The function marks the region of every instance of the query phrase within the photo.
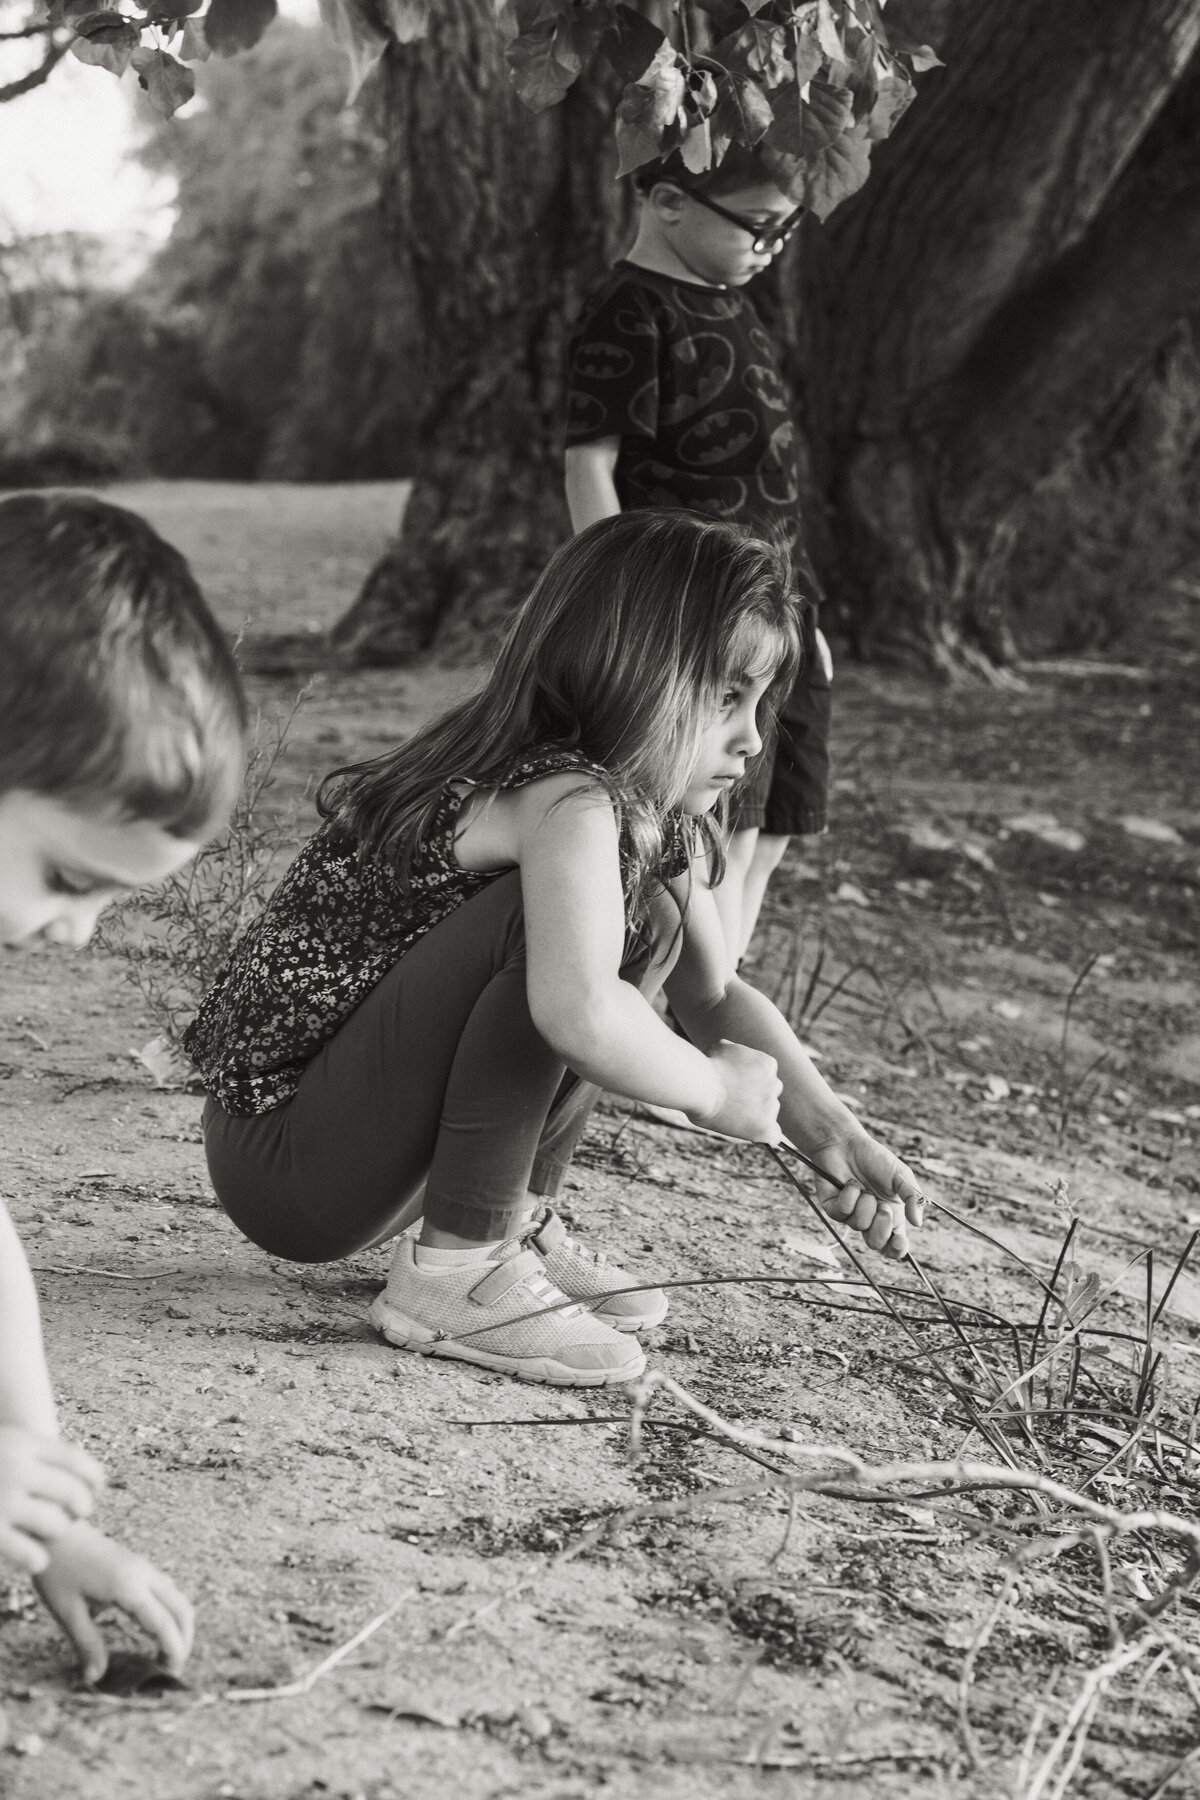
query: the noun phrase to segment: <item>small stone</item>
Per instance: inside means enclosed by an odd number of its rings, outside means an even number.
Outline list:
[[[1133,815],[1123,817],[1118,821],[1122,829],[1127,835],[1149,842],[1169,845],[1182,846],[1184,839],[1176,828],[1162,821]]]
[[[1061,825],[1053,815],[1037,812],[1030,812],[1004,821],[1009,833],[1031,836],[1052,847],[1074,854],[1084,850],[1086,839],[1083,833],[1074,828]]]

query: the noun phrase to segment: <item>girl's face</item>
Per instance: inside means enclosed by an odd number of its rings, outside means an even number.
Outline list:
[[[152,821],[126,819],[102,812],[87,813],[52,797],[18,789],[0,794],[0,946],[38,939],[76,948],[88,942],[100,912],[112,900],[136,888],[161,882],[181,868],[201,845],[177,838]]]
[[[696,815],[710,811],[721,796],[743,777],[748,759],[756,755],[763,745],[757,721],[759,707],[774,678],[774,669],[734,675],[702,730],[699,752],[681,804],[683,812]]]

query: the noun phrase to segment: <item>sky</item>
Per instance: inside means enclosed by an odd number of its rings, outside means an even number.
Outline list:
[[[136,118],[145,103],[131,70],[119,80],[104,69],[84,65],[68,53],[43,86],[0,107],[0,236],[67,231],[98,232],[124,238],[143,236],[149,249],[169,235],[173,217],[173,184],[169,177],[153,176],[130,157],[137,138]],[[317,0],[282,0],[281,11],[306,23],[317,23]],[[198,87],[203,90],[203,66],[198,69]]]

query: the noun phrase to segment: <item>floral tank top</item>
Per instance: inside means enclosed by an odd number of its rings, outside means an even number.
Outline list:
[[[248,1116],[270,1110],[293,1098],[307,1064],[388,971],[429,931],[506,870],[469,871],[459,864],[454,850],[463,795],[448,783],[426,832],[414,851],[408,883],[403,888],[389,862],[361,852],[353,837],[332,822],[321,828],[291,864],[261,916],[245,932],[181,1040],[209,1093],[229,1114]],[[573,750],[531,752],[495,784],[508,791],[567,769],[603,779],[603,773]],[[687,821],[675,819],[661,879],[669,880],[685,871],[691,850]]]

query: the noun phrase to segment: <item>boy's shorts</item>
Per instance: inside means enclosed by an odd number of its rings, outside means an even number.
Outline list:
[[[775,743],[764,752],[744,787],[732,798],[731,827],[734,831],[758,828],[768,834],[782,836],[815,834],[825,829],[829,772],[829,747],[832,667],[827,642],[818,630],[815,652],[808,659],[778,717]]]

